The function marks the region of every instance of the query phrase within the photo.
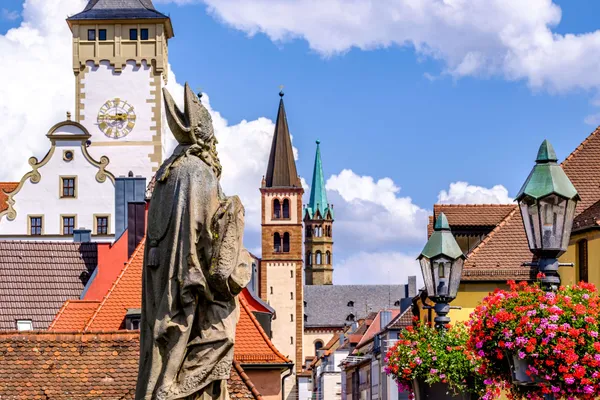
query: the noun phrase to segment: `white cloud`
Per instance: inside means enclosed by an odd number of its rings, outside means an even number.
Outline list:
[[[406,284],[409,276],[417,276],[417,286],[421,287],[423,282],[418,262],[416,260],[416,255],[411,255],[393,251],[371,252],[366,252],[360,251],[343,260],[334,264],[334,283],[339,284]]]
[[[350,170],[346,169],[337,175],[333,175],[327,180],[326,187],[328,191],[329,201],[333,203],[336,217],[335,228],[338,238],[336,243],[342,242],[350,249],[382,249],[391,245],[400,246],[404,244],[419,243],[426,238],[426,230],[428,212],[413,203],[411,197],[399,197],[400,190],[390,178],[383,178],[376,181],[371,176],[360,176]]]
[[[418,54],[445,61],[446,73],[459,77],[469,75],[479,76],[500,75],[510,80],[526,80],[533,88],[546,88],[553,91],[563,91],[576,88],[595,89],[600,85],[598,66],[600,62],[600,31],[578,34],[556,34],[551,31],[561,21],[561,8],[550,0],[419,0],[360,1],[334,0],[323,1],[305,0],[204,0],[210,12],[224,22],[251,35],[263,32],[274,41],[284,41],[301,37],[317,52],[329,56],[355,48],[366,50],[394,45],[414,47]]]
[[[74,108],[74,78],[71,65],[72,56],[71,35],[63,16],[81,11],[86,4],[85,0],[59,0],[51,2],[44,0],[27,0],[24,5],[23,21],[19,27],[10,30],[4,35],[0,35],[0,53],[4,57],[0,67],[0,74],[6,77],[0,90],[0,119],[4,122],[0,126],[0,135],[3,145],[0,149],[0,156],[3,160],[3,167],[0,171],[0,180],[18,180],[28,168],[27,160],[32,155],[43,156],[49,145],[45,135],[51,126],[65,118],[65,112]],[[260,199],[258,191],[262,176],[265,172],[274,125],[270,119],[261,118],[232,125],[217,111],[210,106],[209,96],[205,95],[202,100],[212,114],[216,134],[219,141],[218,150],[224,169],[222,184],[227,194],[239,194],[246,208],[248,230],[255,231],[260,230]],[[177,101],[183,101],[183,88],[171,70],[168,88]],[[168,134],[167,156],[175,146],[174,139]],[[278,106],[274,100],[273,111]]]
[[[0,180],[18,180],[28,168],[27,160],[32,155],[43,156],[49,145],[45,135],[50,127],[58,121],[64,120],[66,111],[74,111],[74,85],[75,81],[72,71],[70,31],[64,21],[65,15],[79,11],[85,6],[85,0],[26,0],[23,10],[23,21],[19,27],[11,29],[5,34],[0,36],[0,52],[2,59],[0,66],[0,76],[4,77],[0,90],[0,134],[2,141],[0,153],[4,165],[0,171]]]
[[[466,182],[459,181],[457,182],[451,183],[448,191],[444,190],[440,191],[438,198],[438,203],[449,204],[504,204],[513,203],[514,199],[509,196],[508,191],[503,185],[496,185],[491,188],[487,188],[479,186],[471,185]]]
[[[13,21],[19,18],[20,14],[18,11],[13,10],[9,10],[5,8],[2,8],[0,15],[1,19],[7,20],[9,21]]]

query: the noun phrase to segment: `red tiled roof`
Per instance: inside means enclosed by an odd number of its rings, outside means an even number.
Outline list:
[[[272,343],[251,311],[244,295],[239,295],[240,311],[240,318],[236,328],[236,337],[234,349],[234,355],[236,360],[242,363],[289,363],[293,362],[279,352]]]
[[[584,210],[574,219],[573,226],[573,231],[581,230],[593,227],[597,227],[600,226],[600,200],[591,206]]]
[[[521,214],[515,206],[512,211],[480,243],[471,252],[465,263],[462,277],[462,281],[487,281],[526,280],[535,279],[535,271],[530,267],[523,266],[523,263],[533,261],[532,254],[529,249]]]
[[[389,324],[386,329],[402,329],[413,325],[413,314],[411,308],[408,308],[402,313],[396,316]]]
[[[88,322],[100,304],[100,301],[72,300],[67,300],[56,316],[54,320],[48,328],[49,331],[66,332],[78,332],[83,331]]]
[[[381,311],[377,313],[375,318],[368,328],[356,347],[357,348],[363,346],[367,343],[371,341],[376,334],[381,331],[380,323],[381,317]],[[381,310],[384,311],[390,311],[392,314],[392,319],[399,315],[400,311],[399,309],[392,309],[390,310]]]
[[[442,212],[445,214],[451,227],[495,227],[518,205],[514,204],[435,204],[433,212],[434,216],[429,220],[428,229],[429,237],[433,231],[433,223],[435,218]]]
[[[142,287],[141,289],[144,254],[145,239],[142,240],[131,256],[130,261],[126,264],[110,289],[86,325],[84,330],[89,332],[94,331],[115,331],[121,329],[126,313],[128,309],[140,309],[141,305]]]
[[[563,169],[576,188],[582,200],[577,204],[576,214],[579,214],[600,200],[600,185],[598,179],[600,176],[600,127],[593,132],[563,161],[562,165]]]
[[[71,324],[71,331],[82,330],[86,332],[115,331],[121,329],[127,310],[141,308],[141,301],[142,291],[141,286],[145,238],[131,256],[130,261],[126,264],[102,302],[97,303],[97,307],[91,312],[85,323],[81,326],[81,321],[85,318],[84,313],[81,309],[82,305],[72,306],[65,304],[53,323],[53,330],[68,330]],[[290,363],[291,361],[276,349],[260,325],[247,301],[249,294],[244,290],[239,297],[240,307],[240,317],[236,331],[236,340],[234,350],[236,360],[242,363],[275,364]]]
[[[0,182],[0,212],[4,211],[8,209],[8,205],[7,202],[8,198],[7,193],[11,193],[13,191],[18,187],[19,183],[17,182]]]
[[[106,400],[133,399],[137,379],[139,348],[139,332],[74,333],[29,332],[27,333],[0,333],[0,391],[2,399],[21,400],[34,400],[41,399],[68,400],[85,398]],[[260,399],[261,397],[239,365],[234,364],[228,384],[231,399]]]
[[[0,241],[0,330],[16,330],[16,320],[32,320],[34,330],[46,329],[66,300],[79,298],[87,282],[97,265],[97,248],[95,243],[50,242],[32,241]]]

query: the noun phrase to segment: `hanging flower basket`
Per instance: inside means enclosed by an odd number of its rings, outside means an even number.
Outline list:
[[[480,362],[474,353],[466,349],[466,342],[468,338],[468,330],[464,324],[451,325],[447,331],[439,331],[427,325],[420,324],[414,327],[409,327],[401,332],[398,342],[387,352],[385,372],[394,378],[400,388],[411,392],[411,398],[416,400],[439,399],[470,399],[473,393],[475,400],[485,393],[485,386],[482,377],[477,372],[480,367]]]
[[[596,399],[600,394],[600,354],[599,325],[600,298],[594,286],[584,283],[571,287],[561,287],[557,293],[546,292],[537,284],[509,282],[510,291],[497,290],[485,298],[471,316],[468,347],[482,358],[482,373],[486,375],[486,383],[491,388],[505,386],[514,399],[542,399],[551,396],[568,399]]]
[[[454,390],[452,390],[448,383],[437,382],[437,383],[429,384],[422,379],[415,379],[412,385],[412,389],[415,400],[443,400],[447,399],[466,400],[474,400],[479,399],[479,396],[471,393],[461,393],[457,394]]]

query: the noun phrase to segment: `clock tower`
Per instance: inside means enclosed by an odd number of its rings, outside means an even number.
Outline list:
[[[73,57],[72,64],[75,77],[76,91],[75,119],[91,133],[89,153],[97,159],[104,155],[110,159],[110,171],[117,176],[127,176],[130,171],[135,175],[140,175],[150,180],[162,162],[165,137],[162,122],[162,88],[166,82],[168,70],[168,60],[167,41],[174,36],[170,18],[156,10],[151,0],[90,0],[83,11],[67,19],[73,38]]]

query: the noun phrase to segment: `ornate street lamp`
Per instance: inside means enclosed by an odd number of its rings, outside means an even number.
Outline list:
[[[451,319],[447,315],[450,309],[449,303],[456,298],[464,264],[465,257],[450,230],[450,226],[444,213],[440,213],[436,220],[433,233],[418,258],[420,263],[425,284],[429,299],[436,303],[434,307],[436,314],[434,321],[437,329],[444,329]]]
[[[537,262],[528,265],[537,266],[540,273],[546,275],[540,279],[545,290],[556,291],[560,285],[559,266],[573,264],[562,264],[558,263],[558,257],[566,251],[569,243],[576,205],[580,198],[575,188],[557,161],[557,157],[552,145],[545,139],[539,149],[535,165],[516,198],[519,203],[530,250],[538,258]]]

